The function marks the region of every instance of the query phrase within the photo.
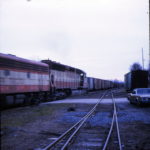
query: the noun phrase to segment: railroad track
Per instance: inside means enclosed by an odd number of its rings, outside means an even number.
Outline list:
[[[118,121],[117,113],[115,100],[114,99],[113,93],[111,93],[112,97],[114,111],[113,112],[113,116],[111,126],[108,134],[104,145],[102,150],[106,150],[106,149],[108,146],[110,138],[111,137],[114,125],[116,124],[116,128],[118,141],[119,150],[122,150],[122,146],[121,141],[119,128]]]
[[[98,101],[90,111],[82,118],[75,124],[59,137],[56,140],[49,144],[44,148],[41,150],[62,150],[71,149],[70,147],[73,143],[74,142],[78,132],[79,132],[82,126],[82,129],[88,119],[95,113],[97,107],[101,102],[106,95],[108,95],[108,92],[105,92],[98,100]],[[108,147],[109,141],[110,143],[110,138],[113,132],[112,133],[115,123],[116,125],[118,144],[118,148],[115,149],[123,150],[122,149],[121,140],[120,135],[118,123],[116,107],[115,101],[113,95],[113,94],[111,91],[113,106],[113,115],[110,129],[109,130],[106,140],[104,139],[105,142],[103,142],[102,150],[106,150]]]

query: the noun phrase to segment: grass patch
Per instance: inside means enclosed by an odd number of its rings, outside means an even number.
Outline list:
[[[1,128],[6,127],[15,127],[22,126],[28,123],[31,123],[45,116],[49,116],[50,117],[55,116],[56,112],[59,110],[60,110],[67,106],[63,104],[59,105],[47,105],[31,107],[21,108],[11,110],[7,110],[1,113]]]
[[[9,111],[5,113],[5,112],[1,114],[1,125],[2,129],[4,127],[16,127],[25,125],[25,124],[33,122],[43,117],[44,116],[51,116],[55,113],[56,107],[55,108],[53,107],[47,106],[43,106],[41,107],[31,107],[27,109],[23,108],[23,110],[18,110],[14,112],[15,111],[9,110],[7,110]]]

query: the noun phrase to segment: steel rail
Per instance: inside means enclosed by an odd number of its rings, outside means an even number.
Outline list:
[[[92,115],[95,110],[97,106],[88,114],[89,115],[84,118],[84,119],[79,125],[69,138],[61,149],[62,150],[64,150],[68,145],[70,141],[71,143],[72,138],[76,135],[79,130],[88,118]]]
[[[87,119],[86,118],[90,116],[95,110],[98,105],[102,100],[104,96],[105,96],[107,92],[105,92],[99,99],[98,101],[92,109],[83,117],[75,124],[71,127],[59,137],[57,138],[59,139],[57,139],[48,145],[44,148],[41,150],[48,150],[53,147],[59,142],[67,135],[75,128],[78,126],[78,128],[74,131],[73,134],[77,134],[76,133],[79,129],[81,125],[84,125],[82,124],[86,121],[83,121]]]
[[[119,145],[119,149],[122,150],[122,147],[120,135],[118,121],[117,116],[116,105],[113,95],[113,93],[110,94],[112,94],[112,98],[114,111],[113,112],[113,116],[110,129],[107,137],[104,145],[102,150],[106,150],[106,148],[108,144],[110,137],[111,136],[114,124],[114,120],[115,120],[117,132],[118,141]]]
[[[114,102],[115,108],[115,119],[117,131],[117,135],[119,144],[119,149],[122,150],[122,146],[121,141],[120,132],[118,122],[118,120],[116,108],[116,105],[113,94],[112,92],[112,97]]]
[[[110,129],[106,140],[102,150],[106,150],[106,148],[108,144],[110,138],[113,128],[115,116],[113,113],[113,119],[112,120]]]
[[[48,150],[54,146],[67,135],[69,134],[69,132],[73,130],[83,119],[82,119],[79,121],[70,128],[59,137],[57,138],[59,139],[57,139],[48,145],[44,148],[41,150]]]

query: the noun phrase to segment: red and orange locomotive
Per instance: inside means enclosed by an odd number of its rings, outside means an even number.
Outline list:
[[[48,99],[55,95],[63,95],[63,96],[71,94],[72,90],[80,89],[84,89],[87,86],[85,80],[86,76],[85,72],[79,69],[68,66],[48,60],[43,60],[42,62],[38,62],[25,59],[17,57],[13,55],[8,55],[0,53],[0,93],[1,99],[0,101],[2,106],[15,105],[22,103],[26,103],[37,102],[39,101]]]

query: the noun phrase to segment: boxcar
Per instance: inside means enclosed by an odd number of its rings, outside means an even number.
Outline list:
[[[87,77],[88,89],[90,91],[94,90],[94,78],[90,77]]]
[[[132,71],[126,74],[125,75],[125,79],[124,77],[125,81],[125,87],[126,91],[129,91],[127,92],[131,91],[136,88],[147,88],[148,86],[148,71],[140,70],[136,70],[138,71]]]
[[[113,82],[109,80],[105,80],[97,78],[89,77],[87,77],[88,86],[88,90],[90,91],[95,90],[101,90],[106,89],[113,88]]]
[[[95,86],[95,90],[99,90],[102,89],[102,82],[101,81],[103,80],[96,78],[94,79],[95,83],[94,82]]]

